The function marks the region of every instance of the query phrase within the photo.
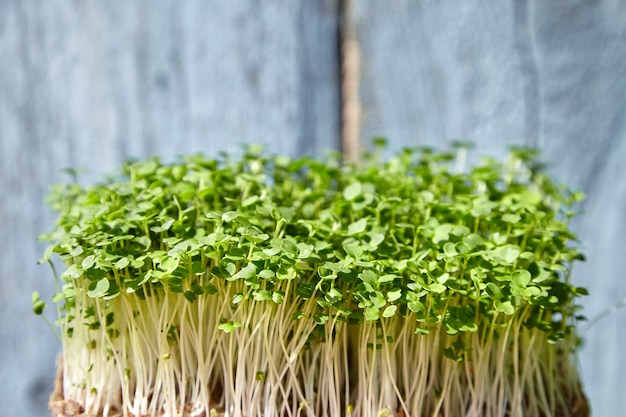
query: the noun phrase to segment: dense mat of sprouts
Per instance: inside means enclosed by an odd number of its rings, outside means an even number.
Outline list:
[[[564,416],[581,395],[575,361],[574,298],[586,292],[568,283],[572,262],[582,255],[569,244],[576,238],[568,228],[571,205],[581,197],[552,182],[542,171],[533,151],[515,148],[504,165],[491,158],[465,173],[452,153],[439,153],[426,149],[408,149],[384,163],[372,154],[360,165],[266,156],[252,150],[238,160],[190,155],[173,164],[162,164],[157,158],[124,164],[120,173],[103,184],[84,188],[77,183],[56,188],[49,201],[59,215],[56,229],[44,238],[52,243],[42,260],[58,255],[66,265],[57,297],[64,352],[64,397],[82,403],[87,413],[163,416],[394,416]]]

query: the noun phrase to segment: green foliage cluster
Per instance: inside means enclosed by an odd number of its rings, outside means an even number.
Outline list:
[[[244,283],[246,291],[237,294],[234,304],[245,298],[276,303],[284,303],[284,295],[278,289],[282,280],[297,279],[297,297],[316,298],[319,307],[312,318],[321,322],[338,311],[346,320],[365,321],[417,312],[416,331],[425,332],[442,320],[449,334],[474,330],[501,312],[508,315],[525,306],[532,306],[535,319],[545,310],[570,315],[572,298],[586,292],[566,282],[570,263],[582,255],[568,243],[575,239],[566,222],[575,213],[566,211],[580,196],[550,182],[534,161],[534,151],[515,148],[508,166],[490,159],[467,174],[450,172],[451,153],[436,154],[427,149],[409,149],[384,164],[371,159],[363,166],[340,166],[337,160],[327,164],[308,159],[269,158],[250,152],[239,161],[220,161],[197,155],[186,157],[181,164],[163,165],[156,159],[124,164],[121,177],[86,190],[77,183],[57,188],[49,202],[60,215],[56,231],[44,239],[56,242],[45,251],[44,262],[54,253],[71,264],[62,276],[66,286],[58,298],[73,299],[75,278],[88,280],[88,297],[111,299],[122,293],[143,292],[147,282],[154,290],[164,287],[193,301],[199,296],[217,293],[207,276]],[[562,325],[531,320],[527,324],[549,332],[554,340],[562,336]],[[453,302],[455,310],[445,309]]]
[[[139,329],[119,322],[145,315],[175,317],[173,312],[208,304],[218,306],[203,313],[215,316],[204,324],[227,338],[238,333],[253,335],[256,324],[266,321],[264,311],[276,316],[269,325],[285,329],[282,337],[296,340],[299,358],[313,351],[312,345],[334,342],[344,327],[367,329],[367,335],[345,336],[348,350],[362,342],[370,352],[407,342],[409,337],[437,340],[437,353],[453,361],[478,360],[472,350],[501,340],[513,326],[550,343],[572,342],[576,297],[587,292],[569,282],[572,261],[582,258],[568,224],[573,215],[572,206],[583,196],[549,179],[532,149],[514,148],[504,163],[488,158],[468,172],[455,167],[465,147],[442,153],[426,148],[406,149],[384,162],[380,159],[381,145],[359,165],[345,164],[333,157],[325,161],[266,156],[253,146],[238,160],[225,155],[216,160],[199,155],[184,156],[178,163],[164,164],[157,158],[127,163],[105,183],[87,187],[75,183],[56,187],[48,200],[59,216],[55,230],[43,238],[51,243],[41,261],[50,261],[53,254],[66,262],[61,288],[53,300],[59,303],[63,337],[70,343],[79,322],[84,346],[108,345],[110,356],[131,362],[130,354],[109,348]],[[159,318],[150,329],[167,334],[168,347],[154,347],[156,363],[177,344],[185,361],[182,328],[187,312],[176,318]],[[318,385],[299,395],[298,408],[320,392]],[[257,384],[266,381],[268,368],[253,370]],[[206,318],[198,313],[191,321],[195,333]],[[357,401],[341,400],[341,411],[358,407]],[[210,356],[210,347],[193,349],[193,355]],[[137,372],[136,366],[124,365],[124,373]],[[314,416],[326,413],[323,404],[315,409]],[[90,335],[107,329],[101,340]],[[389,405],[372,402],[377,411]],[[343,381],[355,380],[350,370]],[[276,373],[275,378],[284,377],[290,370]],[[237,361],[221,367],[235,369]],[[44,308],[37,297],[38,313]],[[288,397],[298,397],[296,387]]]

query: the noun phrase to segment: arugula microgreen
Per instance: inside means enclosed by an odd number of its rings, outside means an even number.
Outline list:
[[[59,324],[64,351],[64,396],[83,405],[87,413],[144,415],[313,416],[358,416],[405,415],[538,416],[559,415],[582,395],[573,356],[577,347],[575,298],[587,292],[569,283],[572,262],[582,258],[568,224],[572,206],[583,196],[549,179],[532,149],[514,148],[504,164],[491,158],[465,171],[467,144],[456,144],[454,152],[439,152],[426,148],[406,149],[385,162],[380,160],[382,141],[377,141],[377,150],[357,166],[333,157],[324,161],[266,156],[252,147],[240,159],[224,156],[217,160],[194,154],[168,165],[155,158],[127,163],[104,183],[87,187],[75,183],[55,187],[48,200],[59,215],[42,262],[57,256],[66,264],[54,302],[59,304]],[[34,312],[41,314],[44,304],[37,293],[33,298]]]

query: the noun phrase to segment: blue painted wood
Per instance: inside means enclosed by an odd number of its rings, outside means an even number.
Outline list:
[[[91,181],[114,168],[126,157],[159,154],[168,159],[181,152],[235,150],[238,142],[263,142],[273,153],[314,154],[338,146],[339,116],[336,1],[294,2],[275,0],[260,2],[198,1],[109,2],[29,1],[7,0],[0,2],[0,226],[0,382],[0,415],[48,416],[45,403],[52,386],[53,363],[60,347],[44,324],[30,313],[30,292],[36,288],[51,295],[51,275],[46,267],[34,265],[43,247],[34,238],[51,224],[53,217],[41,202],[50,184],[66,180],[59,169],[68,166],[89,168],[84,180]],[[590,317],[626,297],[624,244],[626,195],[626,175],[621,163],[626,154],[626,78],[621,76],[626,64],[626,11],[620,1],[532,0],[493,2],[476,0],[460,2],[390,0],[383,3],[354,1],[362,61],[363,136],[386,135],[394,148],[421,143],[445,146],[452,139],[470,139],[477,143],[475,154],[503,155],[507,144],[522,143],[540,146],[556,177],[588,193],[584,214],[574,224],[586,248],[589,261],[576,267],[574,281],[589,287],[593,295],[583,302]],[[598,323],[588,332],[581,358],[583,374],[595,416],[623,415],[621,375],[626,374],[623,356],[625,309]]]
[[[292,155],[316,154],[339,145],[339,109],[336,1],[298,2],[275,0],[260,2],[202,1],[98,2],[5,0],[0,2],[0,225],[0,382],[0,416],[48,416],[47,399],[51,392],[55,359],[61,347],[41,320],[31,314],[30,295],[37,288],[47,297],[53,292],[51,270],[35,264],[44,247],[35,241],[38,234],[50,228],[54,218],[42,201],[51,184],[70,179],[60,172],[64,167],[83,167],[89,171],[82,176],[87,183],[101,177],[129,157],[143,157],[156,154],[170,160],[177,154],[199,151],[213,155],[221,150],[236,151],[239,142],[265,143],[270,152]]]
[[[626,49],[626,9],[619,1],[514,0],[497,3],[479,0],[458,2],[392,0],[385,2],[354,2],[362,60],[363,137],[388,135],[394,148],[420,143],[444,147],[453,139],[469,139],[477,144],[474,155],[487,154],[502,156],[510,143],[539,146],[554,176],[589,195],[582,208],[586,212],[574,221],[574,227],[583,243],[589,261],[574,268],[573,282],[590,288],[591,296],[582,301],[587,316],[593,317],[626,297],[626,242],[626,173],[623,162],[626,157]],[[625,416],[623,378],[626,373],[626,360],[624,355],[626,310],[621,310],[601,321],[586,333],[580,359],[584,383],[595,416]]]

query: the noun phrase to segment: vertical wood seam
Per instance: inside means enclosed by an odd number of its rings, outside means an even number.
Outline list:
[[[361,108],[359,98],[360,60],[360,51],[355,27],[352,0],[340,0],[340,67],[341,75],[340,79],[341,85],[341,150],[347,162],[357,162],[359,158],[361,145],[360,140]]]

